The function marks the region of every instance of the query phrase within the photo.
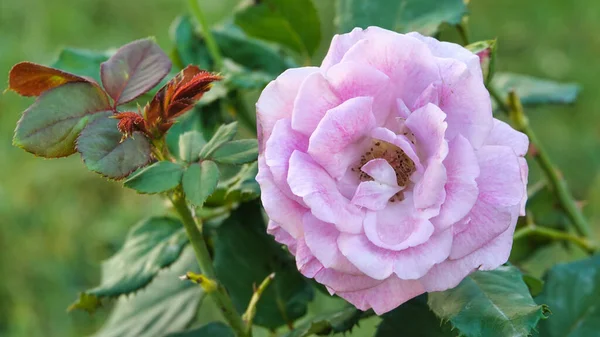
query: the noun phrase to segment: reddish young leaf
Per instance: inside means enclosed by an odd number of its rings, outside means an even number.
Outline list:
[[[171,68],[171,63],[169,58],[152,39],[142,39],[130,43],[122,47],[108,60],[101,64],[101,79],[105,89],[109,95],[113,98],[116,106],[129,102],[146,92],[156,85],[167,75]]]
[[[149,135],[146,127],[146,123],[143,117],[138,113],[130,111],[132,112],[120,112],[112,117],[119,120],[117,127],[122,134],[124,139],[125,138],[132,136],[134,132],[138,131]]]
[[[29,62],[22,62],[15,65],[11,70],[9,74],[9,89],[14,91],[23,96],[39,96],[45,91],[70,82],[89,82],[87,79],[56,69]]]
[[[212,82],[223,79],[219,76],[200,69],[196,66],[190,65],[184,69],[175,77],[159,90],[149,105],[145,106],[145,112],[146,120],[154,127],[159,127],[162,131],[164,124],[190,110],[194,105],[211,87]]]

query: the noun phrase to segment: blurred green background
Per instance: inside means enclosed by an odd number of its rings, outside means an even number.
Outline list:
[[[32,101],[7,92],[0,100],[0,337],[83,336],[92,333],[106,316],[106,309],[92,316],[81,313],[66,313],[66,309],[80,291],[96,284],[99,279],[99,263],[119,248],[128,229],[145,214],[159,214],[163,206],[158,198],[138,195],[85,170],[78,156],[57,160],[42,160],[11,146],[12,131],[20,114]],[[499,41],[498,69],[579,83],[584,87],[576,106],[535,107],[527,110],[532,124],[578,198],[587,201],[586,211],[598,233],[600,217],[600,192],[600,115],[597,110],[600,86],[598,79],[600,47],[600,2],[593,0],[562,1],[471,0],[470,32],[472,41],[497,37]],[[62,46],[96,49],[108,49],[145,36],[155,36],[163,48],[170,49],[169,27],[172,20],[186,9],[184,0],[1,0],[0,5],[0,74],[5,77],[12,65],[23,60],[50,64]],[[333,0],[315,0],[323,19],[324,39],[318,61],[326,48],[333,30]],[[203,0],[202,4],[215,22],[231,11],[237,0]],[[558,259],[573,258],[556,252],[551,254]],[[532,181],[538,177],[533,166]]]

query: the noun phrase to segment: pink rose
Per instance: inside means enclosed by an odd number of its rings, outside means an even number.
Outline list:
[[[494,269],[507,261],[518,216],[524,213],[528,168],[524,156],[528,147],[528,138],[505,123],[493,118],[489,94],[484,85],[478,57],[461,46],[412,33],[404,35],[374,27],[334,37],[328,53],[320,67],[289,69],[266,87],[257,103],[258,132],[260,152],[258,181],[261,187],[263,205],[270,219],[268,231],[295,256],[298,269],[305,275],[325,285],[331,294],[337,294],[362,310],[373,308],[377,314],[385,313],[419,294],[453,288],[472,271]]]

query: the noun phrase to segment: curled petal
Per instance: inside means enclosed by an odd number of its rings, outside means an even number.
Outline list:
[[[360,183],[354,196],[351,201],[355,205],[367,208],[374,211],[378,211],[384,209],[392,197],[401,190],[401,187],[388,185],[377,181],[366,181]]]
[[[310,136],[328,111],[329,110],[339,105],[343,101],[333,92],[329,83],[320,72],[316,72],[309,75],[302,84],[295,99],[292,115],[292,127],[296,130],[306,135]]]

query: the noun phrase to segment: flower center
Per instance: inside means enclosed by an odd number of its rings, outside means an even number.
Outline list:
[[[359,162],[356,167],[352,167],[352,171],[358,173],[360,181],[370,181],[374,179],[360,169],[370,160],[377,159],[385,159],[395,171],[398,186],[405,187],[408,183],[411,175],[415,172],[416,168],[414,162],[408,157],[404,151],[395,145],[381,140],[373,140],[370,147],[367,150],[361,157]],[[402,191],[400,191],[390,199],[391,202],[404,200],[404,197]]]

